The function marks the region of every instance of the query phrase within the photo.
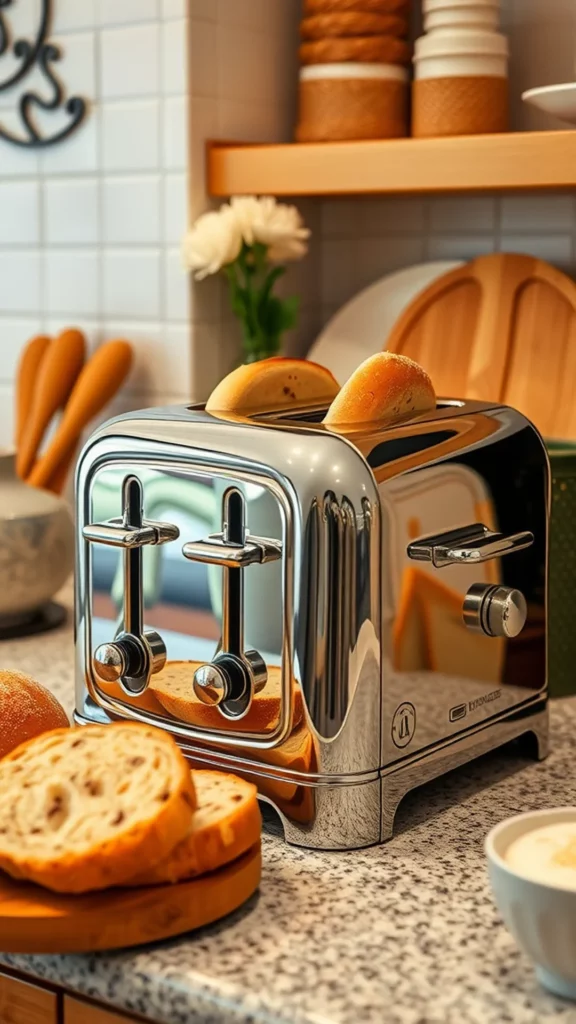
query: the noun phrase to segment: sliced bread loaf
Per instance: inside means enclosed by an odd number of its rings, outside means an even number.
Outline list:
[[[0,867],[13,877],[31,880],[56,891],[76,893],[100,889],[126,881],[138,866],[154,865],[164,859],[189,830],[196,801],[194,786],[188,765],[175,742],[167,733],[142,724],[118,724],[52,731],[21,745],[0,762]]]
[[[168,663],[160,673],[153,677],[148,688],[170,715],[188,724],[217,731],[230,730],[259,733],[273,730],[279,723],[281,692],[281,669],[275,666],[268,666],[268,678],[265,688],[255,696],[246,716],[236,721],[226,719],[216,707],[206,705],[197,699],[193,690],[194,671],[200,666],[200,662],[173,661]],[[302,696],[299,687],[293,686],[293,728],[300,723],[303,715]]]
[[[235,860],[261,840],[261,817],[258,805],[256,786],[233,775],[207,770],[193,770],[192,775],[198,802],[188,834],[174,849],[165,860],[155,866],[138,873],[128,884],[132,886],[148,885],[175,882],[215,870]]]

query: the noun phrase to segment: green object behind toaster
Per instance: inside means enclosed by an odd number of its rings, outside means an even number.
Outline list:
[[[549,583],[549,619],[548,662],[550,693],[552,697],[576,693],[576,629],[575,620],[576,598],[576,445],[571,446],[565,443],[547,442],[552,472],[552,514],[550,540]]]

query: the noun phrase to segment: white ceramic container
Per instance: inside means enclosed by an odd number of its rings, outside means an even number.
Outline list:
[[[565,807],[521,814],[506,820],[491,831],[486,840],[486,849],[490,879],[498,907],[506,924],[518,943],[535,963],[537,977],[543,986],[563,998],[576,999],[576,891],[524,878],[506,862],[506,854],[511,844],[522,836],[541,827],[562,822],[576,823],[576,807]]]
[[[509,50],[507,36],[494,32],[478,31],[460,28],[452,30],[437,30],[416,40],[414,54],[415,79],[428,79],[452,77],[507,77]]]
[[[428,32],[439,29],[449,29],[461,27],[497,31],[499,24],[499,3],[495,0],[423,0],[424,29]]]

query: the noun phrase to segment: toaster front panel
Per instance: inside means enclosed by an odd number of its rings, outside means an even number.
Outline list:
[[[380,449],[381,466],[374,466],[381,499],[382,532],[383,684],[383,766],[390,765],[537,698],[546,689],[546,582],[548,498],[548,464],[540,438],[527,421],[513,411],[500,409],[471,416],[453,432],[449,420],[430,426],[421,435],[421,452],[413,435],[409,455],[396,440],[387,455]],[[474,535],[487,538],[476,545]]]

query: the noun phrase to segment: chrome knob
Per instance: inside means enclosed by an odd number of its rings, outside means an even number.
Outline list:
[[[106,643],[99,646],[94,653],[94,665],[96,673],[103,681],[112,683],[118,681],[126,674],[127,666],[126,658],[122,649],[118,644],[112,643]]]
[[[195,671],[193,683],[194,693],[201,702],[210,706],[217,706],[226,701],[230,692],[230,680],[227,673],[215,664],[205,664]]]
[[[481,584],[474,584],[469,590],[464,601],[463,612],[464,623],[471,629],[493,637],[515,638],[520,634],[526,623],[528,612],[526,599],[520,590],[504,586]]]

